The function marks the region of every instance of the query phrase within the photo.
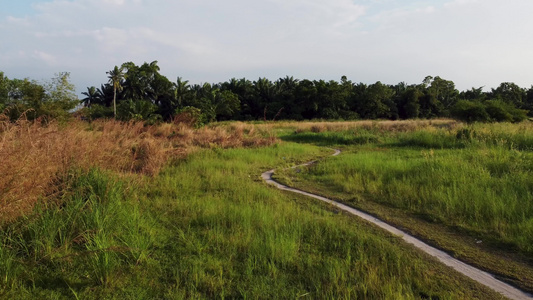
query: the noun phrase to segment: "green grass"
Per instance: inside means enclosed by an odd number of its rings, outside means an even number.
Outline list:
[[[0,268],[4,279],[2,287],[6,296],[10,297],[43,293],[43,295],[71,295],[73,286],[97,285],[106,286],[113,285],[119,266],[124,271],[146,260],[153,243],[150,233],[153,222],[150,218],[139,214],[139,201],[132,198],[126,199],[134,194],[126,190],[125,183],[108,173],[93,169],[85,174],[73,172],[68,179],[69,186],[64,196],[55,203],[37,207],[34,213],[6,226],[0,236],[2,243],[2,256],[8,258]]]
[[[62,198],[54,206],[42,207],[26,218],[5,226],[1,234],[0,263],[1,287],[0,298],[154,299],[215,298],[312,298],[410,299],[425,298],[442,299],[499,298],[496,294],[454,273],[393,237],[354,218],[339,213],[329,206],[301,197],[282,192],[263,183],[258,175],[264,170],[287,166],[329,154],[330,150],[307,145],[284,143],[267,148],[255,149],[206,150],[175,162],[156,177],[134,181],[97,170],[84,174],[75,173],[66,180],[69,184]]]
[[[533,191],[533,132],[525,130],[530,125],[489,124],[455,129],[426,129],[413,132],[396,133],[384,132],[378,135],[377,142],[371,141],[362,145],[358,142],[350,143],[345,132],[330,132],[327,136],[337,135],[343,137],[344,142],[336,145],[344,148],[344,153],[337,157],[329,158],[309,168],[301,168],[279,172],[277,177],[291,185],[332,197],[380,216],[481,267],[503,276],[529,290],[533,290],[533,206]],[[500,255],[506,258],[513,257],[512,268],[506,267],[496,261]],[[461,243],[456,243],[451,233],[460,236]],[[486,253],[478,256],[480,247],[486,247]],[[351,132],[354,141],[358,141],[357,132]],[[319,137],[314,142],[322,144],[323,140]]]

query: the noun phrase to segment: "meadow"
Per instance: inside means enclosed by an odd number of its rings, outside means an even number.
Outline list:
[[[337,158],[326,158],[332,151],[326,147],[341,145],[345,151],[338,159],[363,151],[352,147],[377,148],[368,144],[383,140],[393,148],[389,134],[401,134],[422,128],[459,128],[463,125],[448,122],[380,124],[376,123],[294,124],[283,123],[257,124],[230,123],[193,129],[177,124],[146,126],[139,123],[121,123],[113,121],[45,125],[21,121],[17,124],[2,122],[0,145],[2,165],[9,164],[0,183],[2,202],[2,230],[0,234],[0,297],[14,299],[55,298],[99,299],[278,298],[435,299],[496,299],[500,296],[452,271],[394,237],[321,203],[277,190],[263,183],[259,176],[263,171],[273,168],[280,169],[321,157],[326,159],[316,167],[335,162]],[[303,176],[316,176],[317,185],[327,181],[313,174],[314,167],[304,174],[279,175],[288,180],[304,182]],[[344,129],[372,126],[354,146],[350,140],[354,134]]]
[[[283,139],[340,148],[344,151],[342,155],[324,160],[308,168],[288,169],[277,174],[278,179],[290,185],[335,199],[366,211],[401,227],[460,258],[491,272],[528,290],[533,290],[532,260],[533,256],[533,205],[531,201],[533,192],[533,127],[532,123],[510,124],[477,124],[468,126],[451,122],[447,124],[419,124],[418,128],[399,127],[392,124],[377,123],[373,126],[354,126],[350,129],[344,128],[310,127],[306,128],[298,127],[287,130]]]

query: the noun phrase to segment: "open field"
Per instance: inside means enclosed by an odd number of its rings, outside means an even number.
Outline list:
[[[0,239],[0,298],[169,298],[310,298],[415,299],[419,298],[448,299],[498,299],[498,295],[453,272],[393,237],[354,218],[340,214],[335,209],[302,197],[287,194],[267,186],[258,178],[261,172],[271,168],[281,168],[327,155],[332,151],[324,147],[287,141],[295,134],[333,135],[340,133],[317,129],[297,129],[269,124],[255,125],[232,123],[195,130],[168,125],[149,127],[111,122],[91,125],[33,127],[28,124],[3,129],[1,150],[31,162],[48,166],[50,176],[36,176],[55,180],[41,182],[42,189],[24,200],[28,208],[19,211],[22,217],[6,217]],[[154,147],[143,156],[149,168],[132,168],[137,150],[144,139]],[[2,189],[15,201],[17,192],[25,187],[15,185],[19,178],[28,178],[33,174],[29,168]],[[41,160],[40,154],[53,154],[60,158]],[[59,168],[51,169],[67,157],[72,159]],[[318,139],[321,144],[332,145],[331,138]],[[139,130],[126,141],[127,132],[133,128]],[[443,125],[453,131],[463,125]],[[112,159],[100,153],[120,153]],[[70,149],[72,155],[67,155],[59,149]],[[278,131],[282,141],[272,137]],[[393,134],[406,133],[404,129]],[[379,134],[369,131],[369,136]],[[324,184],[319,177],[317,184]],[[94,156],[84,157],[87,152]]]
[[[533,208],[531,201],[533,190],[532,171],[533,127],[529,122],[517,125],[501,124],[466,126],[452,123],[447,126],[420,126],[414,130],[382,130],[382,126],[333,129],[331,131],[295,128],[292,132],[288,129],[283,139],[343,148],[343,155],[325,160],[309,168],[301,168],[280,172],[277,178],[291,185],[336,199],[374,214],[387,221],[396,224],[465,260],[501,276],[507,280],[531,291],[533,287],[532,259],[533,255]]]

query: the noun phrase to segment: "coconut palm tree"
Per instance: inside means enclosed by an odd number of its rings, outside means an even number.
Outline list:
[[[122,89],[122,81],[124,78],[124,72],[123,67],[121,67],[115,66],[113,70],[105,73],[108,74],[109,82],[113,87],[113,91],[114,95],[113,98],[114,114],[114,118],[116,118],[116,97],[117,91],[121,91]]]

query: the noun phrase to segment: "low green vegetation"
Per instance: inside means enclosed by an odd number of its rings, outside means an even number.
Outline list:
[[[322,194],[368,211],[396,224],[468,261],[503,277],[529,290],[533,289],[533,184],[533,128],[529,122],[517,125],[507,124],[477,124],[465,127],[461,126],[429,127],[407,132],[372,129],[358,129],[333,132],[313,132],[309,131],[287,133],[283,138],[288,140],[342,148],[344,152],[339,156],[326,159],[308,168],[288,169],[278,173],[277,178],[291,185]]]
[[[220,149],[204,150],[173,162],[156,177],[120,176],[96,169],[85,172],[72,172],[63,178],[65,188],[55,203],[37,207],[33,214],[5,225],[0,234],[0,297],[14,299],[43,298],[114,299],[255,298],[286,298],[439,299],[489,299],[500,298],[496,294],[462,277],[407,246],[397,238],[386,234],[354,218],[346,216],[323,204],[279,191],[262,183],[258,176],[260,172],[273,167],[280,168],[330,154],[330,150],[319,147],[285,142],[273,146],[256,149]]]

